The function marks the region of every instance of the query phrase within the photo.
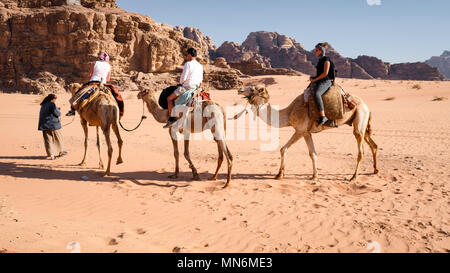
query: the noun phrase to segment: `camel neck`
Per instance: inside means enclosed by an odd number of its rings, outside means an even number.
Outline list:
[[[157,122],[162,123],[166,123],[168,119],[168,110],[162,109],[157,103],[154,99],[147,97],[143,99],[146,103],[149,111],[153,116]]]
[[[288,108],[282,109],[280,110],[276,108],[272,107],[270,103],[261,106],[258,111],[259,118],[264,122],[270,126],[277,128],[282,128],[290,126],[289,121],[289,113]]]

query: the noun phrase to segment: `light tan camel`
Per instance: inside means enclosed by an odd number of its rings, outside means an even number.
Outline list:
[[[223,156],[224,152],[228,163],[227,181],[223,187],[226,188],[231,180],[231,175],[233,160],[232,155],[225,141],[225,114],[223,108],[218,104],[212,101],[203,101],[202,104],[203,115],[201,117],[201,128],[198,124],[194,124],[194,115],[191,111],[190,117],[187,121],[187,124],[190,124],[190,130],[185,132],[184,147],[184,155],[192,171],[194,180],[200,180],[197,170],[192,162],[190,158],[189,145],[189,137],[185,137],[192,133],[200,133],[206,130],[210,130],[214,137],[218,150],[218,161],[217,168],[214,175],[209,180],[217,180],[218,174],[219,171],[223,162]],[[162,123],[166,123],[169,117],[168,110],[161,109],[156,100],[154,91],[145,90],[138,93],[138,99],[142,99],[147,105],[149,111],[154,117],[157,122]],[[172,141],[174,151],[175,163],[175,173],[168,177],[173,178],[177,178],[179,174],[179,159],[178,140],[175,133],[176,128],[173,127],[168,130]],[[203,114],[209,111],[211,112],[206,115]],[[180,133],[184,132],[181,128]]]
[[[253,107],[252,108],[261,119],[269,125],[280,128],[287,127],[293,127],[295,132],[286,145],[281,148],[281,164],[279,172],[275,179],[282,180],[285,174],[285,157],[289,148],[295,143],[303,137],[305,139],[313,165],[313,180],[318,179],[317,164],[317,157],[312,137],[312,133],[319,133],[331,127],[318,127],[316,121],[310,118],[308,112],[308,107],[305,103],[303,93],[299,96],[286,108],[281,110],[275,109],[269,104],[269,94],[265,86],[242,87],[238,92],[239,95],[243,95]],[[370,123],[371,117],[371,113],[368,107],[363,100],[354,96],[360,103],[356,108],[351,111],[346,112],[343,119],[337,121],[339,126],[346,124],[352,126],[354,135],[356,137],[358,149],[358,156],[356,169],[351,181],[355,181],[358,176],[358,170],[363,157],[363,139],[367,142],[371,149],[373,156],[374,173],[378,174],[377,163],[376,159],[378,147],[371,137],[372,131]],[[272,117],[273,111],[277,112],[279,119],[278,121],[272,121],[268,117]],[[268,115],[259,115],[262,109],[267,111]]]
[[[123,141],[120,135],[118,124],[119,124],[119,109],[115,100],[112,96],[104,93],[99,93],[101,94],[82,109],[77,111],[80,116],[81,124],[83,128],[85,137],[84,146],[85,148],[83,160],[79,165],[84,166],[86,162],[88,143],[88,126],[96,126],[97,138],[97,145],[99,156],[99,168],[102,169],[104,168],[101,156],[101,145],[99,133],[99,127],[103,131],[108,148],[108,164],[104,176],[110,176],[111,162],[113,150],[110,137],[111,127],[118,140],[119,154],[116,164],[120,164],[123,163],[122,156],[122,151]],[[82,86],[79,84],[71,84],[69,86],[69,90],[74,96],[75,92]]]

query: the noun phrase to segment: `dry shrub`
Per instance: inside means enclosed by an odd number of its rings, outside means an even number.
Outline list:
[[[412,86],[412,89],[417,89],[418,90],[422,89],[421,85],[420,84],[416,84]]]
[[[447,97],[437,96],[436,95],[432,101],[444,101],[448,99]]]

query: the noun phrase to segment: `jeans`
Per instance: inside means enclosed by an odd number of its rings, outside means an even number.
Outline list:
[[[329,80],[323,80],[316,83],[316,89],[314,93],[314,97],[317,107],[319,111],[324,111],[324,106],[323,102],[322,97],[329,89],[332,85],[332,82]]]

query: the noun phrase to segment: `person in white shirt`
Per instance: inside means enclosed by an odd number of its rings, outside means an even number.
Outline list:
[[[167,98],[169,114],[170,116],[168,121],[164,128],[168,128],[172,126],[176,122],[176,118],[171,116],[172,110],[174,106],[174,101],[180,96],[187,91],[198,88],[203,80],[203,68],[201,64],[196,60],[197,55],[197,51],[193,48],[189,48],[187,51],[186,60],[182,74],[180,78],[180,84],[178,88]]]
[[[89,85],[97,83],[100,84],[103,80],[103,84],[109,88],[112,94],[116,100],[119,106],[120,118],[124,115],[124,105],[122,96],[119,92],[113,85],[109,84],[111,76],[111,72],[110,57],[108,53],[104,52],[100,52],[98,55],[98,60],[91,65],[90,72],[89,81],[80,88],[80,90]],[[71,109],[65,116],[71,116],[75,115],[75,110],[72,106]]]

